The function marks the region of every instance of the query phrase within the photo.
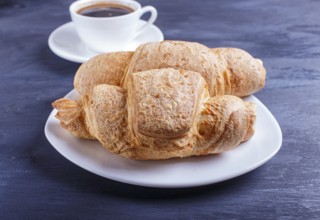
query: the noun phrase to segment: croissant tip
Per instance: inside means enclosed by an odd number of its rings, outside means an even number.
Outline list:
[[[68,124],[75,120],[77,118],[78,118],[81,113],[82,109],[81,105],[76,101],[64,98],[60,98],[52,103],[53,108],[57,109],[57,112],[55,116],[58,119],[63,123],[67,125]]]

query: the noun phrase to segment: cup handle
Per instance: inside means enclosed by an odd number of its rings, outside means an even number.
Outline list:
[[[144,14],[148,12],[152,13],[151,14],[151,15],[146,24],[145,24],[136,31],[136,33],[135,33],[133,38],[137,37],[139,35],[148,27],[152,24],[154,23],[157,18],[157,11],[154,7],[150,6],[146,6],[140,9],[140,17]]]

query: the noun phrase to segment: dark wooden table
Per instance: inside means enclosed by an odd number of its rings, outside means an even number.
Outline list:
[[[243,176],[217,184],[194,188],[178,189],[157,189],[129,185],[102,178],[80,168],[63,158],[46,140],[43,129],[47,118],[52,109],[51,102],[72,89],[73,76],[79,65],[62,59],[53,54],[48,47],[47,40],[52,30],[69,21],[68,7],[70,0],[43,1],[39,0],[0,0],[0,118],[0,219],[255,219],[320,219],[320,213],[320,25],[320,1],[260,1],[250,0],[246,1],[204,0],[151,1],[141,0],[142,5],[152,4],[158,9],[159,15],[156,23],[163,31],[166,39],[175,39],[201,42],[211,47],[225,46],[242,48],[263,60],[268,72],[266,87],[256,95],[270,110],[275,116],[283,130],[283,145],[278,154],[263,166]]]

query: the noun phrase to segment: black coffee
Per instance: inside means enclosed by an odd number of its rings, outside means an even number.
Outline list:
[[[132,8],[122,5],[114,4],[102,3],[98,3],[100,4],[96,4],[85,7],[77,11],[77,13],[85,16],[94,17],[112,17],[125,15],[130,13],[134,11]]]

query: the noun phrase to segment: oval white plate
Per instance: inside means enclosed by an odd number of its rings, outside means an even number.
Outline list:
[[[234,150],[217,155],[212,155],[179,159],[174,159],[159,161],[138,161],[127,159],[109,152],[102,147],[97,141],[84,140],[73,137],[64,129],[59,125],[59,121],[54,117],[56,110],[52,111],[45,125],[45,135],[54,148],[67,159],[79,166],[95,174],[117,181],[131,184],[144,186],[169,188],[198,186],[215,183],[239,176],[252,170],[262,165],[274,156],[280,148],[282,143],[282,134],[278,123],[270,112],[258,99],[253,96],[249,96],[244,100],[254,102],[257,106],[257,112],[256,131],[253,137],[248,141],[241,144]],[[78,96],[77,91],[73,90],[65,96],[75,100]]]

